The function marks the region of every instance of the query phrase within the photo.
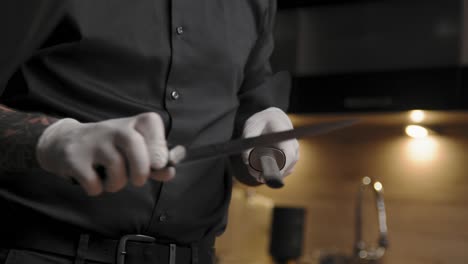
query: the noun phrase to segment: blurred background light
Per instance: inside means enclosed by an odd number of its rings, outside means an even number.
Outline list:
[[[374,183],[374,189],[379,192],[382,191],[383,187],[381,183],[377,181],[377,182]]]
[[[410,113],[410,120],[413,122],[418,123],[422,122],[425,118],[425,112],[422,110],[412,110]]]
[[[408,143],[407,147],[409,158],[414,161],[431,161],[435,159],[437,151],[437,143],[435,139],[431,137],[427,137],[425,138],[421,138],[409,140]]]
[[[406,134],[411,137],[414,138],[423,138],[427,137],[429,133],[427,129],[425,127],[417,125],[408,125],[405,129]]]
[[[371,182],[371,181],[370,177],[367,176],[362,179],[362,183],[365,185],[369,185]]]

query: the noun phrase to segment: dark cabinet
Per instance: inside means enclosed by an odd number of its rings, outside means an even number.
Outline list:
[[[318,112],[369,111],[388,111],[414,109],[468,109],[465,66],[468,62],[466,25],[468,20],[464,1],[429,0],[424,2],[413,0],[394,0],[392,1],[288,1],[279,1],[280,9],[278,13],[276,25],[276,49],[272,57],[273,66],[277,69],[288,69],[293,73],[294,81],[291,97],[290,112],[301,113]]]

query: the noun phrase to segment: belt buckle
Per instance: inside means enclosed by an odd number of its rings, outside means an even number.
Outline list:
[[[140,242],[151,243],[156,241],[157,240],[153,237],[139,234],[132,234],[123,236],[119,241],[116,259],[116,264],[125,264],[126,246],[128,241]]]

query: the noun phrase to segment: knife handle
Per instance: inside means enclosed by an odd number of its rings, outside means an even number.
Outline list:
[[[284,168],[286,161],[286,157],[283,151],[277,148],[271,147],[256,147],[250,152],[249,159],[249,163],[252,168],[257,171],[261,172],[261,176],[265,181],[266,185],[272,188],[280,188],[284,186],[284,184],[281,175],[280,170]]]

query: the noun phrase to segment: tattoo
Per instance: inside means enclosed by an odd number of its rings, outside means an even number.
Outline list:
[[[51,124],[57,120],[57,119],[40,114],[19,112],[1,105],[0,106],[0,171],[19,171],[31,168],[37,168],[38,164],[35,153],[36,145],[39,138],[43,131]]]

